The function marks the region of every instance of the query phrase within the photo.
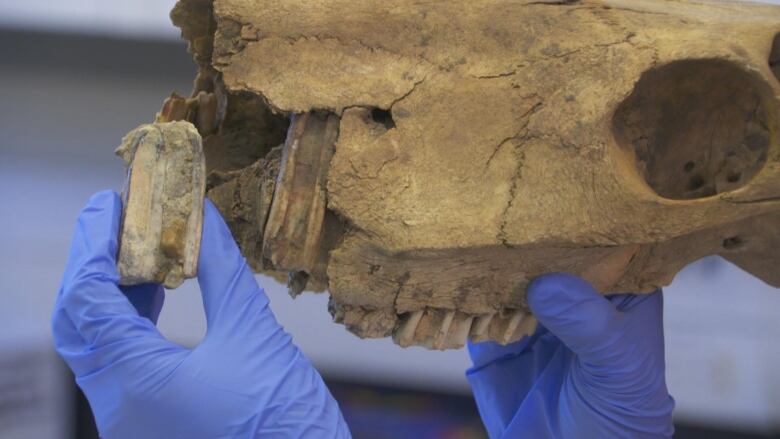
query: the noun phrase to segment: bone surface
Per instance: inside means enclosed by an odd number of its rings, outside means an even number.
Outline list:
[[[396,343],[442,349],[462,346],[466,338],[509,343],[533,331],[535,324],[524,293],[530,280],[549,271],[582,275],[601,292],[649,292],[668,284],[683,266],[706,255],[719,254],[772,285],[780,286],[780,82],[780,7],[723,1],[625,0],[534,1],[458,0],[444,2],[303,0],[180,0],[172,13],[200,69],[186,108],[169,105],[166,113],[194,122],[204,139],[212,195],[254,268],[289,282],[291,292],[329,290],[333,318],[361,337],[394,337]],[[318,145],[295,158],[292,148],[311,114],[328,122]],[[285,141],[284,128],[294,121]],[[281,166],[299,170],[280,173]]]
[[[176,288],[186,279],[196,275],[201,235],[203,199],[205,188],[205,164],[200,135],[191,123],[182,121],[142,125],[129,133],[116,151],[124,160],[128,167],[127,181],[123,194],[123,212],[119,246],[118,265],[120,284],[129,285],[149,282],[160,283],[169,288]]]

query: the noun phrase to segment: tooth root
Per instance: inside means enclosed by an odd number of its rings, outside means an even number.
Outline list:
[[[538,324],[537,320],[532,315],[525,314],[522,319],[520,323],[510,335],[510,336],[505,338],[503,344],[507,344],[519,341],[524,337],[532,335],[536,329]]]
[[[456,312],[445,341],[444,346],[445,349],[458,349],[464,346],[468,337],[473,322],[475,318],[475,316],[462,313]]]
[[[483,315],[476,317],[474,321],[471,329],[470,334],[472,341],[477,342],[483,341],[487,339],[488,331],[490,324],[494,317],[496,313],[490,313],[492,314]]]
[[[407,347],[412,345],[415,340],[415,336],[416,330],[423,316],[424,310],[419,310],[411,313],[407,319],[401,323],[400,327],[396,331],[394,335],[395,342],[402,347]]]
[[[499,341],[503,344],[508,344],[513,338],[522,321],[525,314],[520,310],[515,311],[508,317],[505,328],[504,327],[503,332]]]
[[[536,327],[536,319],[522,310],[507,310],[505,315],[493,320],[488,330],[488,338],[505,345],[520,340],[523,336],[532,334]]]
[[[452,326],[453,320],[455,316],[456,311],[444,311],[444,315],[442,319],[441,324],[435,336],[435,339],[433,343],[433,348],[435,349],[442,350],[446,349],[447,337]]]
[[[441,311],[431,308],[427,308],[423,314],[417,327],[414,334],[413,344],[424,347],[428,349],[433,349],[434,345],[435,337],[441,325],[443,318],[443,314]]]

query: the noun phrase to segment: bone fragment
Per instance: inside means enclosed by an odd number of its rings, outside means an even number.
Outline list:
[[[126,136],[115,152],[123,158],[128,168],[127,180],[122,196],[124,205],[119,243],[118,268],[120,276],[120,284],[127,285],[149,282],[160,283],[169,288],[177,288],[185,279],[196,276],[201,234],[203,201],[205,186],[205,165],[200,135],[192,124],[183,121],[141,125]]]
[[[244,256],[254,271],[267,270],[272,267],[265,266],[261,255],[264,229],[270,208],[279,167],[280,147],[272,149],[265,158],[259,159],[251,165],[241,169],[226,172],[212,171],[208,178],[208,198],[217,206],[230,229]]]

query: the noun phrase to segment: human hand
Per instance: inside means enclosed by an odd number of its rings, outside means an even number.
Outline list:
[[[216,208],[209,201],[205,203],[198,276],[208,328],[204,340],[194,349],[186,349],[165,339],[155,327],[164,296],[162,287],[150,284],[133,287],[119,287],[116,263],[117,241],[121,210],[120,198],[112,190],[93,195],[79,217],[68,261],[52,317],[52,327],[57,350],[73,371],[92,408],[101,437],[110,438],[350,437],[349,431],[336,403],[317,372],[272,316],[265,292],[258,285]]]
[[[674,401],[666,389],[662,313],[662,294],[660,290],[648,295],[625,294],[602,297],[584,280],[567,274],[551,274],[536,279],[528,288],[528,303],[540,324],[534,335],[504,347],[492,342],[468,345],[474,366],[467,372],[482,418],[491,437],[568,438],[642,438],[671,437],[673,433],[672,416]]]

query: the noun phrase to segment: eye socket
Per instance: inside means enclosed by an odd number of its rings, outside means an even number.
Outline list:
[[[761,170],[766,161],[773,134],[770,124],[774,123],[775,110],[771,103],[772,90],[761,78],[731,62],[718,59],[697,59],[676,61],[647,71],[641,76],[632,92],[617,108],[613,118],[613,133],[618,144],[634,156],[638,171],[653,190],[660,196],[671,199],[697,199],[733,190],[744,185]]]

